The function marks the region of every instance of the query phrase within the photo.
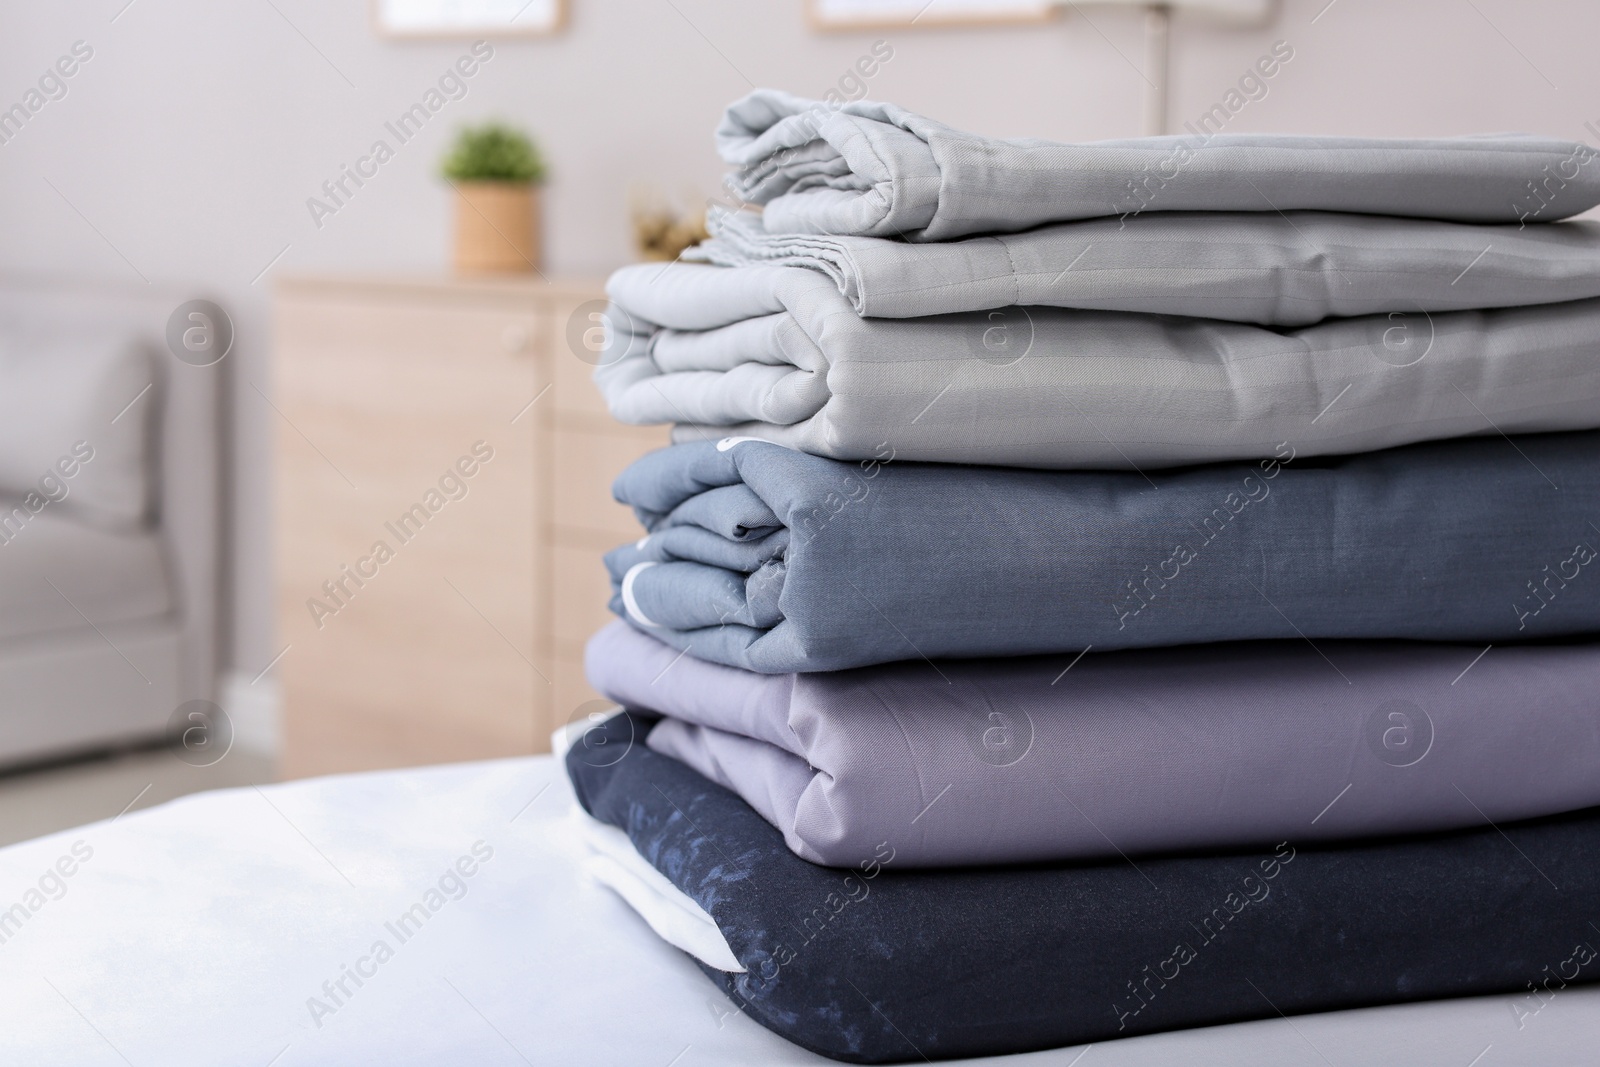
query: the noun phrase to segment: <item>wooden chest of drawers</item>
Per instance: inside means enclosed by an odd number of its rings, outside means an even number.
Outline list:
[[[290,276],[277,285],[275,378],[269,399],[276,411],[276,589],[284,731],[283,774],[295,776],[546,751],[550,731],[595,697],[582,678],[582,644],[608,617],[609,586],[599,555],[641,533],[630,514],[610,500],[609,481],[634,458],[668,440],[665,428],[642,430],[613,423],[593,385],[581,341],[602,301],[599,284],[548,284],[535,280],[409,280]]]

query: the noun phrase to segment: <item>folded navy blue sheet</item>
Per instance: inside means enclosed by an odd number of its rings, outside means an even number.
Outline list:
[[[569,751],[566,767],[587,812],[626,831],[639,853],[713,918],[745,972],[702,967],[741,1010],[784,1037],[832,1058],[871,1063],[992,1055],[1255,1018],[1487,993],[1545,996],[1600,975],[1595,921],[1600,912],[1600,811],[1369,844],[1301,846],[1291,839],[1232,854],[935,872],[897,870],[893,835],[845,870],[814,866],[790,853],[780,833],[733,794],[642,743],[651,722],[624,714],[594,728],[595,737]]]
[[[615,497],[634,508],[650,536],[608,554],[615,612],[663,641],[707,660],[766,673],[832,670],[898,660],[1056,653],[1250,639],[1395,638],[1489,643],[1600,631],[1600,576],[1592,575],[1600,531],[1600,432],[1457,439],[1335,459],[1297,457],[1292,442],[1258,462],[1155,472],[1052,472],[896,462],[886,441],[881,460],[841,463],[747,438],[673,446],[638,459],[614,484]]]

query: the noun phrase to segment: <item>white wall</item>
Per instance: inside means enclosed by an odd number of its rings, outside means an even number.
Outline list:
[[[626,260],[628,190],[644,182],[674,193],[711,195],[721,174],[708,138],[723,104],[759,83],[821,96],[878,37],[896,49],[869,91],[958,126],[995,135],[1087,140],[1140,133],[1142,30],[1137,12],[1090,7],[1048,26],[821,35],[806,29],[800,0],[570,0],[569,28],[555,39],[501,44],[469,89],[319,230],[304,202],[381,134],[382,123],[413,103],[468,44],[382,42],[370,30],[366,0],[19,0],[0,0],[0,107],[9,107],[76,40],[89,42],[95,55],[0,154],[0,273],[181,284],[220,295],[238,318],[235,378],[231,660],[252,675],[272,657],[268,456],[272,413],[249,383],[269,387],[268,284],[256,276],[287,245],[276,269],[439,272],[446,263],[449,197],[433,172],[445,139],[458,122],[498,114],[538,134],[553,165],[546,225],[551,271],[595,276]],[[1447,134],[1518,129],[1592,140],[1582,124],[1600,119],[1600,67],[1593,60],[1600,8],[1556,0],[1287,0],[1272,30],[1240,32],[1178,22],[1174,39],[1173,123],[1200,114],[1278,37],[1292,43],[1296,57],[1228,129],[1381,135]]]

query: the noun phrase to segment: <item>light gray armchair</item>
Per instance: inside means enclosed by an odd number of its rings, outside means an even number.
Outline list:
[[[222,450],[219,403],[225,363],[199,368],[174,358],[164,342],[167,318],[186,299],[180,295],[73,289],[0,279],[0,768],[159,737],[181,703],[216,699]]]

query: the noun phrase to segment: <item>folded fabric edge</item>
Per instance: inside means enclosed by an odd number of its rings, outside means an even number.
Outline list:
[[[746,969],[738,960],[711,916],[640,856],[625,832],[595,819],[575,806],[572,817],[578,821],[580,837],[590,852],[582,864],[585,875],[619,895],[660,938],[706,965],[724,973],[745,973]]]
[[[727,973],[744,973],[746,968],[740,963],[710,915],[640,856],[623,829],[599,822],[576,804],[572,809],[579,836],[590,853],[583,862],[584,873],[594,881],[616,892],[661,938],[708,966]],[[565,724],[552,732],[551,741],[553,757],[564,763],[568,753],[588,731],[626,712],[620,704],[607,713]]]

